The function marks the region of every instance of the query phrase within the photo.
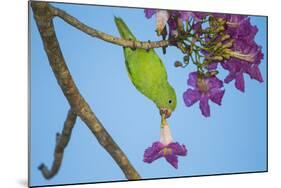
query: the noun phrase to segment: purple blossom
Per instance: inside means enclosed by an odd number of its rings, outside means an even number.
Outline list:
[[[209,77],[199,76],[197,72],[190,72],[189,77],[187,82],[189,86],[193,87],[194,88],[189,88],[184,92],[183,97],[185,103],[188,108],[198,101],[200,101],[199,104],[201,112],[205,117],[209,117],[210,115],[210,107],[208,103],[209,99],[213,102],[219,105],[221,105],[221,101],[225,91],[223,88],[223,82],[220,80],[215,76]]]
[[[243,16],[235,15],[233,15],[229,17],[227,21],[226,33],[230,35],[232,39],[234,39],[242,42],[246,45],[253,43],[255,43],[254,39],[257,32],[258,32],[258,28],[255,26],[251,25],[250,20],[250,18]]]
[[[248,17],[244,16],[234,15],[228,16],[227,28],[226,33],[230,34],[232,39],[235,39],[234,44],[231,49],[232,51],[232,57],[227,61],[222,63],[223,68],[230,72],[224,80],[225,83],[228,83],[235,79],[235,86],[239,91],[245,92],[244,73],[248,74],[251,78],[263,83],[263,79],[259,69],[259,65],[263,58],[263,54],[261,50],[261,46],[258,46],[254,40],[256,34],[258,30],[256,26],[252,26]]]
[[[222,18],[226,20],[226,27],[225,34],[228,34],[233,41],[233,44],[226,53],[231,56],[229,59],[222,62],[215,61],[207,68],[210,70],[216,69],[217,64],[220,62],[223,68],[229,71],[229,73],[224,80],[225,83],[228,83],[234,80],[235,82],[235,87],[239,90],[243,92],[245,91],[245,87],[244,74],[248,74],[251,78],[256,80],[260,82],[264,82],[259,68],[260,63],[263,58],[263,54],[261,50],[261,46],[258,46],[255,41],[255,36],[258,31],[256,26],[251,25],[249,17],[241,15],[222,15],[212,14],[214,16]],[[210,53],[207,51],[202,51],[203,54],[207,55]],[[225,41],[226,44],[229,41]]]
[[[260,82],[263,82],[263,80],[259,67],[258,67],[263,57],[263,55],[261,51],[261,47],[256,45],[257,44],[253,44],[253,46],[249,46],[249,47],[244,49],[242,52],[247,55],[251,58],[251,62],[237,59],[238,58],[231,58],[227,61],[223,63],[222,64],[223,68],[229,71],[229,73],[224,80],[225,83],[228,83],[235,79],[235,87],[239,90],[243,92],[245,91],[244,74],[243,76],[244,73],[248,74],[251,78],[256,80]]]
[[[241,61],[234,58],[231,58],[230,60],[225,63],[222,63],[223,68],[229,71],[229,73],[224,80],[225,83],[228,83],[232,81],[233,80],[235,80],[235,87],[239,90],[243,92],[244,92],[245,88],[244,78],[243,74],[247,69],[247,61],[246,63],[242,63]]]
[[[161,128],[160,135],[160,141],[157,141],[152,144],[152,146],[147,148],[144,153],[144,157],[143,161],[147,163],[151,163],[156,160],[162,157],[164,157],[168,163],[170,163],[173,167],[177,169],[178,167],[178,156],[186,156],[187,154],[187,150],[185,146],[186,145],[181,145],[177,142],[173,142],[171,135],[171,133],[168,125],[166,124]]]

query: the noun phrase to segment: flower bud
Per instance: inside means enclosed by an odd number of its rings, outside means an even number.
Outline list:
[[[219,26],[216,30],[216,32],[220,32],[225,30],[224,26]]]
[[[186,64],[190,63],[189,62],[190,56],[189,55],[185,55],[183,59]]]
[[[234,40],[233,39],[223,45],[223,48],[228,48],[232,47]]]
[[[180,61],[176,61],[174,64],[175,67],[182,67],[183,65]]]
[[[216,70],[212,71],[211,71],[206,74],[207,77],[211,77],[217,75],[219,72]]]
[[[230,59],[230,55],[227,53],[223,53],[222,55],[224,59]]]
[[[220,47],[221,49],[222,43],[223,42],[218,42],[217,44],[216,42],[214,49],[213,47],[213,52],[216,52]]]
[[[206,56],[206,59],[216,61],[222,61],[223,59],[223,57],[221,56],[214,56],[210,57]]]
[[[230,38],[230,35],[226,34],[227,35],[223,35],[220,40],[223,41],[224,41]]]

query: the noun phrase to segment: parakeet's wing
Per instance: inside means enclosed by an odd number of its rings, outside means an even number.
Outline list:
[[[166,84],[167,80],[167,75],[166,70],[161,60],[158,56],[153,49],[147,51],[143,49],[136,49],[135,51],[126,57],[126,66],[131,80],[137,89],[141,92],[148,97],[152,99],[152,98],[161,85]]]
[[[124,48],[124,52],[126,68],[128,72],[130,78],[133,83],[137,89],[147,96],[151,98],[150,93],[161,84],[167,81],[167,75],[166,70],[161,60],[153,49],[148,50],[142,49],[136,49],[134,50],[130,48]],[[115,17],[115,22],[117,26],[119,32],[122,38],[129,40],[137,40],[130,30],[121,18]]]

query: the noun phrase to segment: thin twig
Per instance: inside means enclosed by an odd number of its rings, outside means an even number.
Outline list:
[[[84,122],[96,137],[101,146],[106,150],[119,166],[127,178],[127,179],[132,180],[140,179],[141,178],[130,162],[127,157],[121,149],[115,142],[110,135],[103,126],[94,113],[88,104],[80,93],[72,77],[66,64],[58,42],[54,28],[53,21],[53,15],[50,11],[50,6],[45,2],[40,2],[32,1],[31,4],[38,29],[42,39],[45,51],[49,60],[50,65],[56,78],[59,85],[72,109]]]
[[[153,41],[141,42],[143,41],[136,41],[128,40],[116,37],[113,36],[103,32],[97,30],[88,26],[66,12],[62,10],[51,5],[48,5],[49,9],[53,16],[57,16],[64,20],[66,22],[83,32],[93,37],[95,37],[105,41],[108,42],[125,47],[136,48],[150,49],[153,48],[165,47],[169,45],[170,41],[169,40]]]
[[[71,136],[72,130],[76,121],[77,115],[70,109],[68,112],[68,114],[66,120],[65,119],[63,130],[61,134],[58,133],[56,137],[56,146],[54,154],[54,160],[50,171],[45,164],[42,164],[38,167],[41,171],[43,176],[47,179],[49,179],[56,175],[61,165],[62,160],[63,158],[64,150],[66,147],[69,141]]]

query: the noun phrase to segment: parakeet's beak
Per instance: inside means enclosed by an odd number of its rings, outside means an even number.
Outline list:
[[[170,109],[164,108],[160,108],[160,114],[162,117],[163,113],[167,119],[168,118],[171,116],[171,112],[172,113]]]

